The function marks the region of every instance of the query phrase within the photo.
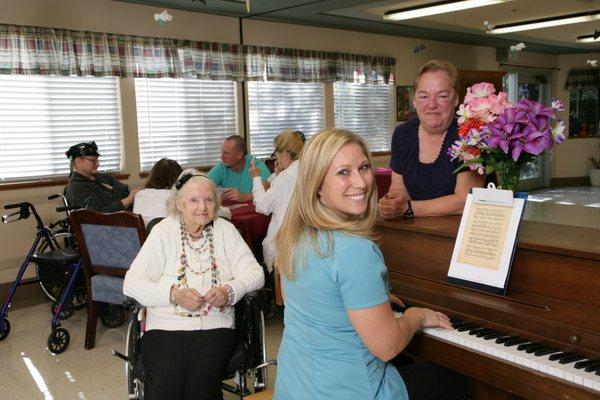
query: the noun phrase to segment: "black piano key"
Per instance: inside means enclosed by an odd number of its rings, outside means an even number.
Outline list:
[[[484,340],[488,340],[495,339],[507,336],[507,334],[502,332],[494,331],[496,332],[489,333],[483,336]]]
[[[456,328],[455,329],[460,332],[469,331],[476,328],[478,328],[481,326],[474,323],[467,323],[469,324],[464,324]]]
[[[463,323],[465,321],[460,320],[460,319],[455,317],[451,317],[450,320],[450,322],[453,326],[456,325]]]
[[[596,374],[595,372],[596,375],[600,375],[600,369],[596,370]]]
[[[556,361],[562,358],[563,357],[565,357],[573,355],[575,353],[569,352],[562,352],[558,353],[550,355],[549,360],[552,361]]]
[[[528,347],[525,351],[527,352],[525,353],[531,354],[535,352],[535,351],[546,347],[548,347],[543,344],[539,344],[537,345]]]
[[[584,368],[590,364],[591,364],[596,360],[591,360],[587,359],[585,360],[579,361],[575,363],[574,368],[579,369],[580,369]]]
[[[600,369],[600,360],[596,359],[598,360],[594,360],[594,362],[586,366],[584,369],[587,372],[592,372],[598,370],[596,369]]]
[[[579,354],[573,353],[571,353],[559,359],[559,361],[560,364],[569,364],[569,363],[585,359],[585,357]]]
[[[476,337],[480,338],[485,336],[486,335],[490,333],[495,332],[493,329],[489,328],[488,329],[482,330],[476,333]]]
[[[516,337],[515,337],[504,342],[504,346],[509,347],[525,343],[529,343],[530,341],[527,339]]]
[[[524,351],[531,347],[536,347],[540,345],[542,343],[536,342],[530,342],[528,343],[523,343],[518,345],[517,350],[522,351]]]
[[[484,327],[483,327],[480,327],[473,329],[469,331],[469,335],[475,335],[481,331],[484,330],[489,329]]]
[[[501,344],[506,342],[512,339],[513,339],[517,338],[513,336],[505,336],[498,338],[494,341],[498,344]]]
[[[545,347],[535,351],[534,354],[536,356],[544,356],[550,354],[559,352],[559,350],[555,348],[549,347]]]

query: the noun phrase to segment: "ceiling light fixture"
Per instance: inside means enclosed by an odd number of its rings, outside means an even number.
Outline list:
[[[383,19],[394,21],[404,20],[439,14],[457,11],[507,2],[513,0],[446,0],[424,5],[386,11],[383,16]]]
[[[579,42],[584,43],[588,43],[600,41],[600,30],[596,29],[593,34],[578,36],[576,41]]]
[[[492,29],[488,30],[487,33],[494,34],[501,34],[529,30],[539,29],[563,25],[594,21],[600,19],[600,10],[579,13],[533,20],[501,25],[497,25]]]

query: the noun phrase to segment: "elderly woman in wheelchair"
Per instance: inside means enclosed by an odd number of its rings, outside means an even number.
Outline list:
[[[234,226],[226,220],[215,217],[220,205],[215,186],[206,176],[193,169],[186,169],[171,190],[168,217],[155,226],[127,273],[124,283],[124,293],[146,307],[146,331],[141,340],[141,357],[144,365],[145,397],[151,399],[222,399],[221,382],[236,344],[234,305],[247,293],[263,286],[264,280],[262,269]]]

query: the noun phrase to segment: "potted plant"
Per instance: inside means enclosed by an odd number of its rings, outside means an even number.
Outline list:
[[[589,157],[590,163],[591,161],[592,166],[589,170],[589,175],[590,181],[592,186],[600,187],[600,157],[598,158],[593,157]]]

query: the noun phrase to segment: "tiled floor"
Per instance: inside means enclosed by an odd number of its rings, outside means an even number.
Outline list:
[[[46,348],[46,343],[50,330],[50,307],[48,302],[40,303],[39,299],[24,299],[25,306],[18,306],[15,300],[15,308],[7,314],[12,328],[9,336],[0,343],[0,399],[12,400],[53,399],[85,399],[89,400],[126,399],[127,395],[124,374],[124,363],[119,359],[111,355],[111,349],[124,350],[126,326],[116,329],[107,329],[99,323],[95,349],[88,351],[84,350],[83,344],[86,314],[85,310],[76,311],[73,317],[63,322],[62,327],[68,330],[71,336],[71,342],[67,350],[59,355],[53,355]],[[267,322],[267,349],[269,358],[275,358],[280,341],[283,327],[281,314],[277,312],[275,317]],[[269,385],[273,384],[276,367],[269,369]],[[237,398],[226,393],[225,400]]]

